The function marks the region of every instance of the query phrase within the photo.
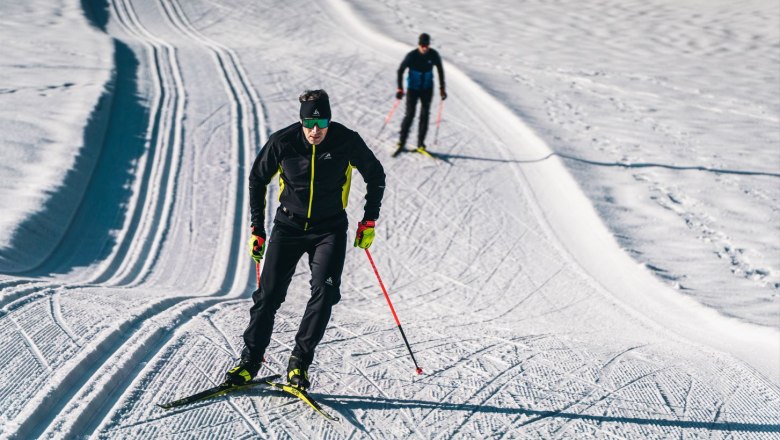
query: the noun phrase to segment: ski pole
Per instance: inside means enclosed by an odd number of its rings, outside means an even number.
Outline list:
[[[399,105],[401,101],[401,99],[397,99],[395,103],[391,109],[386,117],[382,126],[376,136],[378,137],[390,121],[396,109]]]
[[[382,291],[384,295],[400,332],[416,368],[417,375],[422,374],[423,370],[418,365],[415,359],[405,334],[393,306],[386,289],[382,281],[375,264],[370,253],[366,247],[365,251],[368,258],[372,267],[377,278]]]
[[[260,267],[260,263],[258,262],[256,262],[256,275],[257,287],[259,290],[260,286],[260,272],[261,274]]]
[[[441,100],[439,105],[437,118],[436,123],[436,127],[434,139],[434,145],[437,145],[438,139],[439,129],[441,122],[442,118],[443,106],[444,102],[445,101]]]

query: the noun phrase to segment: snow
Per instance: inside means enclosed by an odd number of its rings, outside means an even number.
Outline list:
[[[776,438],[780,429],[780,184],[780,5],[771,1],[726,2],[542,1],[476,3],[461,1],[304,2],[111,0],[104,3],[68,0],[0,6],[3,18],[2,161],[0,168],[0,336],[0,437],[31,438],[671,438]],[[313,395],[343,421],[331,424],[296,402],[260,388],[166,412],[155,405],[216,384],[239,353],[254,283],[254,266],[245,253],[247,168],[269,134],[295,120],[300,90],[319,87],[329,90],[335,119],[360,132],[386,167],[388,185],[372,253],[424,375],[418,377],[363,251],[349,247],[341,297],[312,369]],[[406,153],[392,160],[401,109],[380,136],[376,135],[394,102],[395,68],[423,30],[445,59],[448,96],[436,145],[432,126],[427,142],[443,161]],[[283,372],[307,297],[309,269],[302,261],[279,314],[264,371]],[[362,179],[354,181],[348,210],[352,221],[362,213]],[[268,212],[273,213],[278,189],[270,188]]]

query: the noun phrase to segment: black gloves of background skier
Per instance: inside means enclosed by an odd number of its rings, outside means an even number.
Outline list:
[[[249,241],[250,253],[251,257],[256,263],[260,263],[263,257],[265,248],[265,241],[266,233],[263,229],[257,230],[253,226],[251,236]]]
[[[403,98],[404,94],[404,93],[403,89],[399,88],[396,93],[396,98],[400,100],[401,99]]]
[[[447,99],[447,94],[444,87],[441,87],[440,90],[440,96],[442,101]]]

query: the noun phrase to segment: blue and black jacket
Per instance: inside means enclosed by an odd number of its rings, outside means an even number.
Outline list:
[[[385,175],[382,165],[357,132],[351,130],[339,123],[331,122],[325,139],[318,145],[309,145],[303,133],[301,122],[297,122],[271,135],[255,160],[249,176],[249,189],[251,225],[259,230],[264,230],[265,206],[267,186],[275,175],[279,173],[280,189],[279,202],[289,215],[301,220],[304,229],[335,216],[342,215],[347,205],[353,167],[359,171],[367,185],[365,198],[364,219],[374,220],[378,218],[385,185]]]
[[[412,90],[429,90],[433,88],[433,67],[437,67],[438,76],[441,88],[445,88],[444,73],[441,58],[436,50],[429,48],[427,52],[423,54],[417,49],[409,52],[406,56],[399,67],[397,74],[398,89],[403,89],[403,76],[406,69],[409,68],[409,74],[407,78],[407,89]]]

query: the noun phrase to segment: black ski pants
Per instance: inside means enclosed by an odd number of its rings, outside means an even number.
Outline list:
[[[416,111],[417,103],[418,99],[421,105],[419,121],[418,136],[418,141],[417,146],[423,145],[424,143],[428,128],[430,108],[433,94],[433,89],[422,90],[408,89],[406,95],[406,104],[405,115],[402,121],[400,136],[400,143],[405,146],[409,133]]]
[[[270,239],[269,238],[262,271],[260,288],[253,293],[254,304],[250,310],[250,322],[243,335],[245,345],[253,359],[261,359],[270,342],[276,312],[284,301],[298,261],[304,254],[308,254],[308,260],[311,271],[311,293],[295,339],[296,343],[292,354],[309,364],[313,361],[315,348],[321,340],[331,315],[332,306],[340,301],[340,286],[346,251],[348,222],[345,214],[328,225],[305,230],[303,226],[292,221],[278,212]]]

